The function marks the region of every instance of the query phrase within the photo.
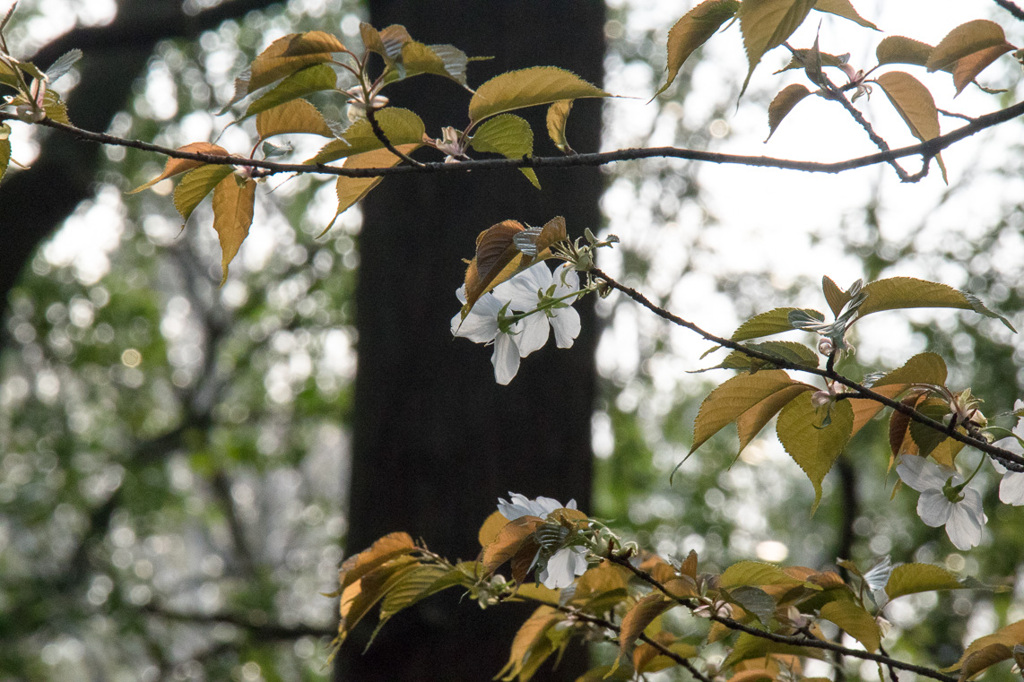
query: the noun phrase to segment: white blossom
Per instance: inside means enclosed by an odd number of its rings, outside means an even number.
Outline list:
[[[582,575],[587,569],[588,548],[579,546],[561,547],[551,555],[542,569],[537,572],[537,580],[550,589],[559,589],[571,585],[577,576]],[[542,496],[532,500],[520,494],[509,492],[511,502],[500,497],[497,505],[498,511],[509,521],[528,515],[546,519],[548,515],[558,509],[576,509],[576,503],[574,499],[563,505],[555,499]],[[535,564],[540,556],[539,552],[534,559]]]
[[[917,513],[924,523],[932,527],[944,526],[951,541],[959,550],[967,550],[981,542],[982,530],[987,518],[982,509],[981,495],[977,490],[969,488],[956,489],[964,483],[963,477],[954,469],[946,467],[924,457],[911,455],[901,455],[896,471],[905,484],[921,493],[917,507]]]
[[[482,343],[494,346],[491,361],[494,368],[495,378],[499,384],[507,385],[517,373],[521,357],[516,338],[521,329],[521,322],[510,323],[504,332],[499,323],[500,313],[509,301],[498,297],[500,286],[495,288],[495,293],[487,293],[477,301],[464,320],[458,312],[451,320],[452,335],[467,338],[477,343]],[[455,292],[464,305],[466,301],[465,286]]]
[[[999,500],[1005,504],[1016,506],[1024,506],[1024,472],[1009,471],[1006,467],[992,459],[996,471],[1002,476],[999,488]],[[994,444],[1017,455],[1024,455],[1024,451],[1017,437],[1024,438],[1024,418],[1018,420],[1012,431],[1016,437],[1004,438]],[[1016,400],[1014,407],[1015,412],[1024,409],[1024,401]]]

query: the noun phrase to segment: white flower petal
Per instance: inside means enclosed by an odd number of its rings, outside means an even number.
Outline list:
[[[454,336],[466,338],[477,343],[488,343],[494,340],[499,333],[498,316],[504,304],[491,294],[487,294],[478,300],[465,319],[461,319],[461,313],[457,313],[451,320],[451,331]]]
[[[999,487],[999,500],[1005,504],[1016,506],[1020,506],[1024,505],[1024,473],[1020,472],[1008,472],[1004,474]]]
[[[549,324],[546,316],[542,312],[529,316],[520,321],[519,326],[521,330],[518,336],[517,341],[521,358],[525,357],[543,347],[547,341],[549,334]]]
[[[529,499],[520,494],[509,492],[511,503],[500,497],[497,506],[499,512],[507,519],[511,521],[526,515],[537,515],[531,507],[532,503]]]
[[[491,360],[494,367],[496,381],[503,386],[509,384],[516,374],[520,364],[520,354],[513,337],[508,334],[498,334],[494,344],[494,349]]]
[[[922,492],[930,489],[943,488],[948,480],[952,477],[954,486],[963,480],[955,470],[942,466],[935,462],[924,457],[912,455],[900,455],[897,473],[904,482],[913,489]]]
[[[983,526],[987,518],[981,510],[981,498],[979,492],[972,490],[964,490],[965,498],[958,503],[952,506],[950,517],[946,525],[946,532],[953,544],[960,550],[967,550],[979,544],[981,540]]]
[[[550,324],[554,331],[556,345],[560,348],[570,348],[581,330],[581,323],[579,313],[572,307],[559,309],[555,312],[550,319]]]
[[[556,285],[555,296],[563,296],[579,290],[579,276],[569,263],[565,263],[554,270],[552,278]]]
[[[541,262],[517,274],[507,282],[508,286],[507,294],[512,302],[511,307],[516,310],[525,312],[535,309],[539,301],[539,293],[550,287],[552,283],[552,275],[546,264]]]
[[[946,498],[941,489],[931,489],[922,493],[918,501],[917,510],[918,515],[927,526],[938,527],[946,524],[953,510],[953,504]]]
[[[562,548],[553,554],[548,561],[545,569],[538,577],[548,589],[559,589],[571,585],[575,579],[578,555],[572,548]],[[582,560],[585,566],[585,559]]]

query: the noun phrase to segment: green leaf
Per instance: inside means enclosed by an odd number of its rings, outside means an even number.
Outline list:
[[[183,218],[183,226],[199,203],[224,179],[234,171],[230,165],[203,165],[186,173],[175,189],[173,195],[174,205]]]
[[[791,586],[799,585],[804,582],[789,575],[779,567],[773,564],[755,561],[740,561],[728,567],[720,576],[720,585],[724,588],[731,588],[745,586],[786,585]]]
[[[868,652],[874,652],[879,649],[881,642],[881,631],[874,617],[862,607],[849,600],[837,600],[825,604],[820,611],[821,617],[834,623],[860,642]]]
[[[836,15],[854,22],[864,27],[876,30],[880,30],[875,24],[863,18],[855,9],[849,0],[817,0],[813,9],[818,11]]]
[[[609,97],[609,94],[569,71],[557,67],[539,66],[500,74],[481,85],[471,99],[469,106],[469,117],[474,124],[499,113],[542,104],[549,104],[559,100],[589,97]]]
[[[256,128],[260,139],[265,140],[276,135],[287,134],[312,134],[330,138],[334,138],[334,133],[328,125],[319,110],[305,99],[295,99],[258,114],[256,118]]]
[[[550,105],[546,117],[546,126],[549,137],[559,150],[566,154],[573,154],[575,153],[567,141],[566,132],[567,120],[573,105],[573,100],[559,100]]]
[[[149,181],[132,190],[128,194],[138,193],[153,186],[163,180],[207,164],[202,161],[188,159],[168,158],[162,173]],[[217,145],[205,142],[196,142],[179,147],[176,151],[224,156],[228,156],[228,151]]]
[[[521,117],[511,114],[504,114],[487,120],[478,127],[470,142],[470,146],[478,152],[496,153],[511,159],[519,159],[532,156],[533,148],[533,134],[528,122]],[[540,184],[533,169],[529,168],[520,168],[522,172],[536,188],[540,190]]]
[[[222,253],[222,274],[221,287],[226,282],[230,264],[247,236],[253,219],[256,183],[253,179],[231,174],[216,185],[213,195],[214,228],[218,235]]]
[[[888,598],[892,600],[905,595],[938,590],[959,589],[965,588],[951,572],[939,566],[919,563],[912,563],[899,565],[894,568],[884,589]]]
[[[737,14],[740,20],[740,27],[749,64],[748,73],[743,84],[740,95],[745,91],[755,68],[765,53],[785,42],[807,16],[815,4],[815,0],[744,0]]]
[[[402,45],[399,58],[394,61],[394,67],[385,74],[384,81],[388,83],[423,74],[433,74],[452,79],[466,88],[466,70],[469,60],[466,54],[452,45],[437,45],[429,46],[410,39]]]
[[[385,596],[380,606],[380,624],[382,625],[388,618],[421,600],[444,589],[462,584],[465,578],[464,574],[457,569],[435,564],[417,565],[413,570],[403,576]]]
[[[941,135],[937,109],[930,91],[919,81],[909,74],[899,71],[891,71],[880,76],[875,80],[883,90],[914,136],[923,142]],[[946,170],[940,154],[935,156],[936,160],[946,180]]]
[[[728,592],[729,600],[755,616],[761,624],[766,625],[770,622],[775,613],[776,603],[772,596],[760,588],[749,586],[742,586]]]
[[[798,103],[811,94],[810,90],[802,84],[791,84],[778,93],[769,106],[768,113],[769,135],[765,141],[771,137],[779,125]]]
[[[738,454],[742,452],[745,448],[770,420],[788,403],[801,393],[812,390],[810,386],[800,383],[796,383],[767,397],[739,416],[736,421],[739,443]]]
[[[745,348],[776,356],[782,361],[814,367],[819,365],[819,356],[816,351],[801,343],[789,341],[768,341],[765,342],[746,344]],[[723,361],[720,365],[710,369],[720,368],[725,369],[748,370],[752,373],[763,369],[780,369],[772,363],[751,356],[741,351],[732,351]]]
[[[1001,26],[991,21],[979,19],[967,22],[958,26],[948,33],[933,50],[925,66],[929,72],[948,69],[963,57],[995,47],[1005,47],[1004,52],[1013,48],[1006,41],[1005,34]]]
[[[805,392],[795,398],[781,410],[777,422],[777,434],[787,452],[806,474],[814,487],[815,499],[812,511],[817,508],[822,494],[821,483],[850,438],[854,419],[852,407],[845,401],[838,401],[820,409],[813,406],[810,392]],[[828,417],[827,425],[822,425],[826,418],[826,409]]]
[[[802,647],[774,642],[760,637],[743,632],[739,635],[733,648],[729,655],[722,664],[722,669],[727,669],[736,664],[748,660],[762,658],[770,654],[779,654],[820,659],[824,657],[820,649],[808,647]]]
[[[318,91],[331,90],[337,88],[337,76],[333,69],[327,64],[317,64],[290,75],[268,92],[255,100],[249,105],[244,115],[235,121],[236,123],[285,103]]]
[[[702,403],[695,421],[692,447],[689,452],[692,453],[711,437],[742,414],[773,394],[795,385],[807,386],[805,390],[811,390],[811,387],[796,381],[782,370],[767,370],[752,374],[742,374],[731,378],[713,390]]]
[[[373,177],[351,177],[339,176],[336,185],[336,192],[338,199],[338,207],[335,215],[329,224],[319,236],[323,236],[333,225],[339,216],[345,211],[363,198],[383,180],[383,176]],[[343,166],[348,169],[363,168],[384,168],[393,166],[398,163],[401,159],[386,149],[380,149],[348,157]],[[401,152],[408,155],[421,145],[409,144],[396,147]]]
[[[889,36],[882,40],[876,48],[876,56],[880,65],[895,63],[900,63],[925,66],[934,48],[930,45],[904,36]]]
[[[243,77],[239,80],[244,86],[244,94],[250,94],[256,90],[309,66],[330,61],[334,52],[344,51],[345,47],[337,38],[323,31],[311,31],[306,33],[286,35],[276,40],[255,58],[250,68],[248,78]],[[236,81],[236,92],[240,89]]]
[[[341,137],[326,144],[315,157],[306,163],[328,163],[335,160],[377,149],[384,148],[384,144],[376,137],[368,120],[360,118],[342,133]],[[375,112],[375,118],[391,143],[396,146],[407,144],[421,144],[425,131],[423,121],[413,112],[402,108],[388,107]]]
[[[912,357],[901,367],[889,372],[871,384],[872,388],[889,385],[902,384],[929,384],[939,386],[944,386],[947,378],[947,367],[941,356],[930,352],[925,352]]]
[[[686,59],[716,33],[723,24],[734,16],[740,8],[740,3],[735,0],[706,0],[693,8],[677,21],[669,32],[667,44],[667,80],[655,94],[655,98],[665,91],[674,81]]]
[[[786,307],[782,307],[765,312],[752,317],[740,325],[732,334],[731,341],[742,341],[762,337],[793,330],[794,329],[789,320],[789,314],[794,311],[801,311],[814,318],[824,321],[824,315],[815,310]]]
[[[974,295],[956,290],[947,285],[906,277],[895,277],[876,281],[865,286],[863,290],[868,296],[859,310],[861,316],[881,311],[908,308],[937,307],[963,309],[971,310],[987,317],[998,319],[1012,331],[1016,331],[1006,318],[990,310]]]

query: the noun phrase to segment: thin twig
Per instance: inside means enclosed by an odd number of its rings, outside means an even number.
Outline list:
[[[753,349],[733,340],[715,335],[653,303],[642,294],[634,289],[621,284],[596,267],[589,270],[592,275],[605,281],[609,286],[622,292],[641,305],[664,319],[694,332],[710,342],[742,353],[749,357],[765,361],[781,369],[788,369],[816,375],[839,383],[852,390],[854,394],[845,397],[862,398],[878,402],[954,439],[988,454],[1013,471],[1024,471],[1024,457],[998,447],[977,436],[948,430],[946,425],[897,400],[892,399],[848,378],[832,369],[822,369],[795,363],[774,355]]]
[[[596,153],[582,153],[572,156],[469,160],[456,163],[435,162],[379,168],[364,168],[354,169],[315,163],[280,163],[231,155],[226,156],[186,152],[137,140],[130,140],[103,133],[97,133],[46,119],[37,124],[65,132],[87,141],[148,151],[172,158],[195,160],[210,164],[219,164],[266,169],[270,174],[285,173],[317,174],[350,177],[379,177],[412,173],[461,173],[477,170],[488,171],[527,168],[567,168],[605,165],[609,163],[657,158],[673,158],[711,163],[833,174],[876,165],[905,157],[920,156],[929,159],[951,145],[986,129],[1024,115],[1024,101],[977,118],[972,122],[948,133],[917,144],[836,162],[812,162],[764,156],[727,154],[672,147],[638,148]],[[907,182],[915,182],[927,174],[927,163],[921,171],[908,177]],[[12,114],[0,112],[0,121],[20,120]]]
[[[1016,3],[1009,0],[994,0],[994,2],[1012,14],[1016,18],[1019,20],[1024,21],[1024,9],[1021,9]]]

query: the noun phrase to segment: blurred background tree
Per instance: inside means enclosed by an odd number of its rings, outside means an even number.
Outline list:
[[[582,170],[541,173],[542,193],[515,174],[390,179],[321,239],[315,238],[333,215],[333,187],[302,178],[276,182],[223,289],[208,212],[182,233],[168,196],[121,194],[156,173],[163,160],[49,136],[15,142],[16,157],[33,168],[10,173],[0,188],[0,224],[6,228],[0,271],[7,309],[0,342],[0,677],[32,679],[321,679],[325,652],[336,625],[336,603],[318,595],[333,588],[344,545],[356,551],[387,531],[405,529],[447,555],[473,556],[476,526],[506,490],[576,500],[668,557],[694,550],[710,563],[755,557],[824,566],[846,553],[859,560],[891,552],[895,561],[935,561],[970,574],[1019,575],[1019,509],[998,507],[1004,531],[967,557],[952,551],[941,533],[918,524],[906,495],[891,504],[880,481],[889,456],[883,433],[861,435],[827,486],[811,532],[805,520],[812,491],[771,437],[752,445],[735,464],[735,442],[725,435],[685,462],[670,487],[667,474],[687,453],[693,416],[705,392],[689,342],[626,302],[601,301],[597,311],[607,326],[596,354],[600,385],[592,415],[597,324],[588,319],[573,353],[546,351],[531,357],[509,389],[493,386],[487,350],[449,338],[461,257],[469,257],[476,231],[510,216],[535,224],[562,213],[572,234],[603,224],[624,240],[601,266],[696,320],[712,309],[723,332],[738,318],[775,305],[818,305],[817,276],[920,274],[975,291],[1021,326],[1021,204],[1012,190],[1021,144],[993,134],[980,143],[1007,151],[969,168],[938,198],[898,193],[882,169],[778,195],[763,205],[756,223],[798,209],[791,197],[813,193],[828,210],[783,238],[792,269],[739,257],[750,234],[775,229],[720,220],[714,199],[733,183],[760,182],[765,172],[734,169],[726,186],[710,170],[668,161],[620,165],[605,172],[604,219],[593,208],[601,174]],[[453,16],[416,2],[330,3],[311,1],[60,3],[60,8],[22,0],[11,40],[45,65],[74,45],[86,51],[70,114],[83,127],[176,145],[217,136],[227,121],[209,114],[230,97],[233,76],[268,42],[288,32],[324,28],[357,43],[359,19],[407,25],[414,37],[497,58],[470,66],[470,83],[515,66],[555,63],[600,83],[602,34],[608,38],[605,89],[648,99],[662,71],[665,33],[678,14],[641,3],[561,3],[539,13],[518,2]],[[729,129],[763,113],[768,92],[751,91],[735,113],[737,83],[707,76],[717,65],[689,64],[666,96],[645,108],[626,100],[608,103],[604,148],[661,144],[718,149],[744,140]],[[997,413],[1020,395],[1022,356],[989,321],[922,315],[905,324],[888,319],[876,343],[865,326],[857,360],[867,368],[935,348]],[[504,659],[515,617],[452,599],[394,619],[365,659],[353,641],[337,675],[366,680],[396,664],[422,670],[424,654],[438,667],[446,630],[457,619],[488,635],[451,653],[466,658],[465,679],[493,675]],[[1008,595],[987,601],[955,596],[951,618],[922,618],[935,603],[914,599],[893,617],[924,657],[946,664],[959,653],[949,643],[997,619],[1024,618]],[[453,85],[414,80],[394,90],[393,101],[421,111],[431,132],[452,119],[441,103],[461,95]],[[568,129],[577,150],[597,148],[599,105],[581,100]],[[228,148],[252,145],[242,127],[231,127],[220,140]],[[591,437],[596,453],[593,503],[588,505]],[[327,117],[341,120],[345,112],[325,100]],[[857,185],[854,203],[835,199]],[[50,40],[59,21],[70,32]],[[18,153],[36,144],[35,159]]]

